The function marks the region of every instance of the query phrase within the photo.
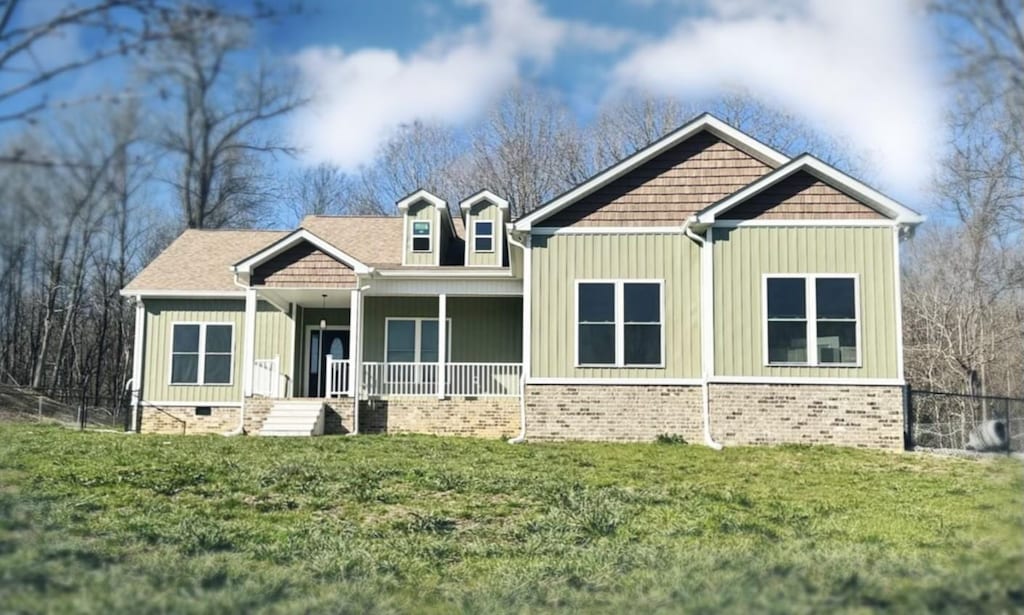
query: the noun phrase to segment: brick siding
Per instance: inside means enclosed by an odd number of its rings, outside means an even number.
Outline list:
[[[701,388],[696,386],[652,385],[528,385],[526,389],[527,423],[527,439],[534,440],[653,441],[661,434],[681,435],[687,442],[702,442],[701,407]]]
[[[897,386],[839,386],[764,384],[722,384],[710,386],[711,430],[716,439],[724,445],[777,444],[787,443],[818,444],[897,450],[903,450],[903,390]]]
[[[488,438],[508,438],[519,434],[519,399],[514,397],[454,397],[441,400],[434,397],[409,397],[367,401],[360,404],[360,431],[364,433],[422,433],[438,435],[470,436]]]

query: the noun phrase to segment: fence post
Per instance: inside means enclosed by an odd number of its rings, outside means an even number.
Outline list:
[[[1010,411],[1011,399],[1004,399],[1004,420],[1006,440],[1005,446],[1007,455],[1009,455],[1012,449],[1012,437],[1011,430]]]
[[[43,397],[40,395],[38,398],[38,421],[42,422],[43,412]]]
[[[907,384],[903,386],[903,448],[906,450],[913,450],[913,390],[909,389],[911,385]]]

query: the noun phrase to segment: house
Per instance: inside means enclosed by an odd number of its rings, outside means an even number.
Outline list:
[[[517,220],[510,220],[508,202],[484,189],[454,206],[422,189],[401,200],[395,217],[308,217],[293,231],[187,230],[121,291],[134,301],[137,317],[132,393],[135,427],[142,432],[288,434],[411,432],[552,440],[567,439],[649,441],[668,433],[713,446],[764,443],[820,443],[896,449],[902,448],[903,353],[901,336],[899,242],[923,217],[809,154],[790,158],[711,116],[705,114]]]

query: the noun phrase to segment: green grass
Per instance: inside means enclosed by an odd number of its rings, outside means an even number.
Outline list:
[[[1021,463],[1007,459],[969,460],[812,447],[726,449],[720,453],[689,445],[534,444],[514,447],[498,441],[374,436],[298,439],[144,436],[76,432],[43,425],[0,425],[0,611],[29,612],[408,612],[585,611],[589,612],[710,611],[1024,611],[1024,483]]]

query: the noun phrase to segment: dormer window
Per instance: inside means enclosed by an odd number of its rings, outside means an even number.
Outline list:
[[[474,250],[477,252],[492,252],[494,248],[494,225],[492,221],[488,220],[478,220],[474,222],[473,232],[474,238]]]
[[[412,252],[431,252],[431,225],[430,221],[423,221],[417,220],[412,222]]]

